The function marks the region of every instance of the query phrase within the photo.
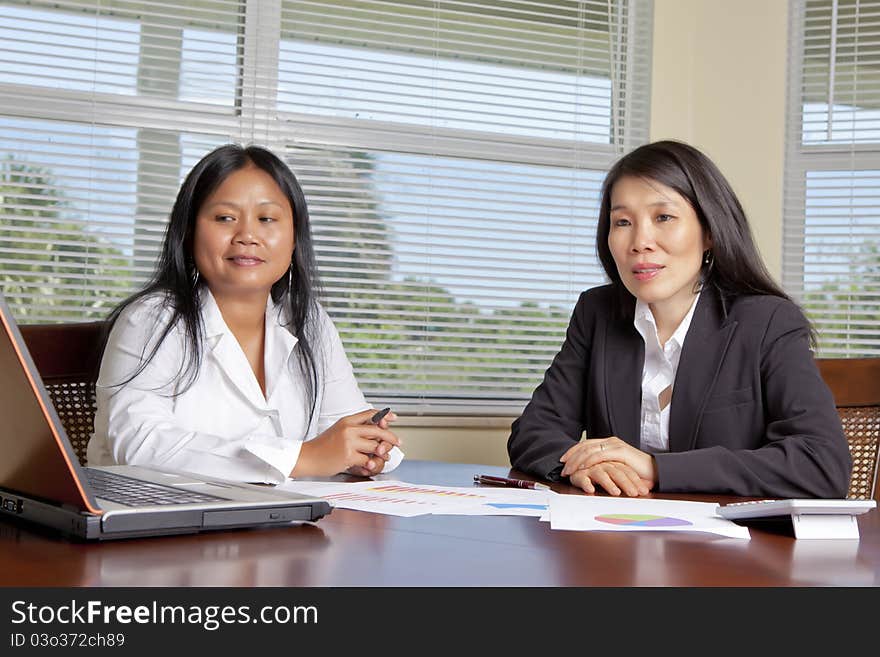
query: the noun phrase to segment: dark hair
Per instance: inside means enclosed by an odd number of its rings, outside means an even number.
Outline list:
[[[634,299],[622,283],[608,243],[610,227],[611,197],[613,186],[620,178],[629,176],[656,181],[674,190],[688,201],[694,210],[703,229],[712,241],[710,264],[703,263],[700,280],[702,286],[711,285],[717,288],[723,303],[735,296],[758,294],[777,296],[791,301],[790,297],[774,282],[756,248],[744,210],[728,182],[713,162],[696,148],[681,142],[666,140],[644,145],[625,155],[612,166],[603,185],[596,240],[598,256],[608,277],[618,290],[622,301]]]
[[[270,175],[289,201],[293,213],[295,245],[291,263],[291,275],[282,277],[270,288],[273,301],[287,307],[290,320],[286,325],[297,338],[298,360],[306,381],[306,400],[313,413],[317,396],[316,329],[317,311],[316,290],[318,286],[309,217],[305,197],[295,176],[286,164],[270,151],[254,145],[245,147],[228,143],[208,153],[191,170],[182,184],[170,214],[161,254],[151,280],[145,287],[119,304],[109,315],[107,333],[125,309],[136,301],[149,295],[160,294],[173,313],[169,322],[158,330],[158,337],[149,353],[142,357],[139,367],[128,379],[116,385],[124,385],[138,376],[154,357],[162,343],[177,323],[182,321],[185,337],[185,353],[178,372],[169,381],[182,375],[185,381],[183,391],[195,382],[201,367],[203,332],[198,290],[206,283],[198,277],[193,255],[193,244],[196,218],[203,203],[231,174],[248,166],[255,166]]]

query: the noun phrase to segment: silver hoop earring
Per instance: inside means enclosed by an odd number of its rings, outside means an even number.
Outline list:
[[[292,290],[293,265],[291,264],[288,271],[288,291]]]

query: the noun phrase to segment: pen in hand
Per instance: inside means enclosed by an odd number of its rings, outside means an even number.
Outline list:
[[[389,406],[376,412],[370,419],[370,423],[377,426],[383,418],[392,410]],[[386,461],[390,460],[390,455],[389,453],[393,446],[386,443],[381,443],[376,454],[378,456]],[[384,444],[384,448],[381,446]]]
[[[474,475],[474,482],[484,485],[489,485],[511,487],[540,490],[550,490],[550,486],[537,482],[486,475]]]
[[[376,412],[370,419],[370,423],[375,425],[379,423],[390,411],[390,407],[388,407]]]

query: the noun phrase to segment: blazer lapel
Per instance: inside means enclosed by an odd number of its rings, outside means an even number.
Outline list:
[[[638,448],[640,444],[641,400],[641,386],[644,363],[644,342],[636,330],[631,319],[610,319],[606,326],[605,375],[605,387],[606,403],[609,413],[610,427],[613,434],[630,444]]]
[[[697,304],[691,325],[686,335],[675,379],[671,404],[669,426],[669,448],[672,453],[694,449],[704,407],[711,393],[720,368],[722,364],[737,322],[732,320],[727,323],[716,289],[711,285],[704,290]]]

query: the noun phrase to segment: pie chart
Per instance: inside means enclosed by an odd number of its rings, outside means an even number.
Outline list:
[[[595,517],[595,520],[605,523],[617,525],[652,527],[662,527],[689,526],[693,524],[689,521],[678,518],[645,514],[604,514]]]

